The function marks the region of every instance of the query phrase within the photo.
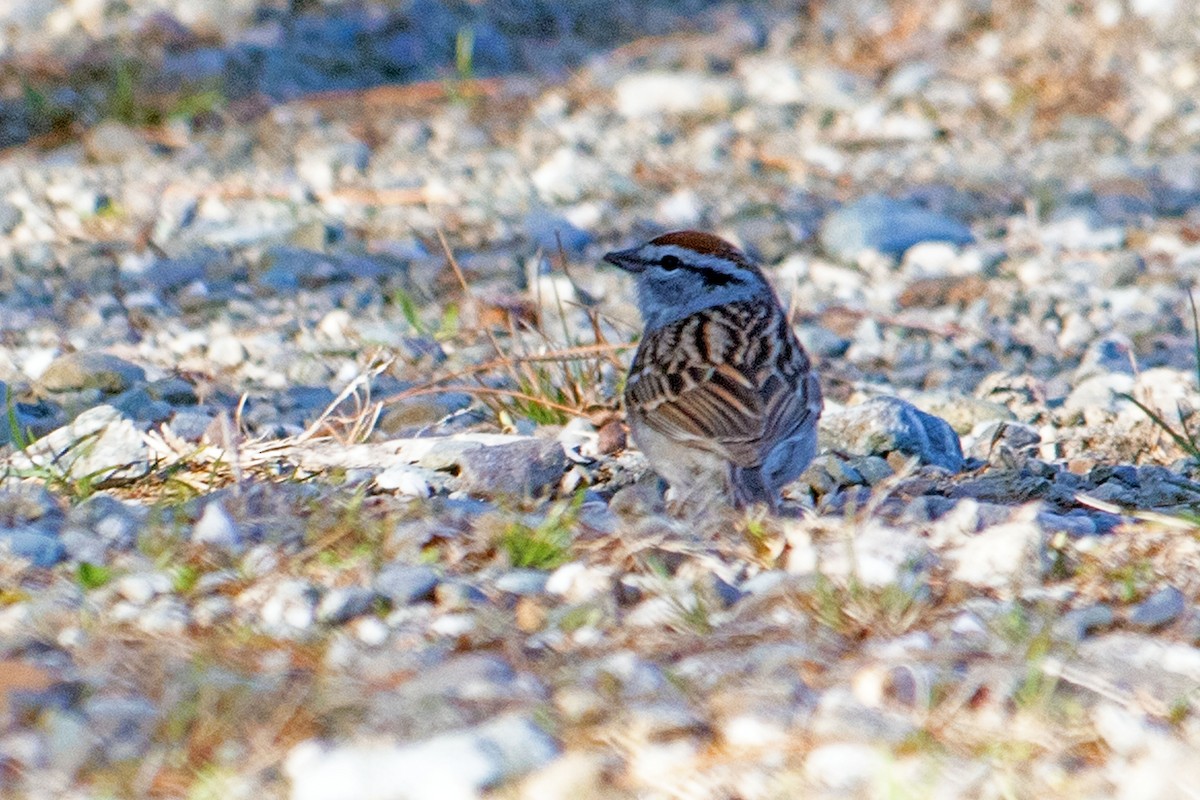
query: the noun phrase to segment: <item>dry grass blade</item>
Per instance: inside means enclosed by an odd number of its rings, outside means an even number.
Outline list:
[[[331,430],[330,423],[336,410],[346,400],[353,397],[358,407],[357,411],[347,419],[338,420],[345,423],[345,432],[341,438],[348,443],[362,441],[373,429],[382,411],[383,401],[370,401],[370,381],[392,366],[393,359],[388,358],[377,362],[351,380],[327,406],[312,424],[293,440],[297,444],[318,436],[322,430]]]
[[[449,246],[443,231],[439,227],[436,231],[439,242],[448,261],[463,291],[464,301],[470,298],[470,289],[463,272]],[[493,332],[485,327],[484,332],[488,338],[500,363],[507,368],[511,378],[519,383],[519,377],[511,359],[500,346]]]
[[[451,385],[408,390],[392,399],[394,400],[432,394],[454,392],[485,396],[505,397],[523,401],[541,406],[575,416],[587,416],[584,409],[574,406],[560,403],[522,391],[480,386],[460,385]]]

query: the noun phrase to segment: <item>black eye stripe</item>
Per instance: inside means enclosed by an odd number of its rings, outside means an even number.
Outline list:
[[[667,254],[658,259],[657,264],[663,271],[673,272],[680,269],[685,269],[700,276],[706,285],[713,287],[724,286],[741,281],[738,277],[714,268],[695,263],[686,262],[679,257],[672,254]]]
[[[714,269],[703,267],[692,267],[693,271],[699,273],[707,286],[725,286],[738,281],[738,279],[726,273]]]

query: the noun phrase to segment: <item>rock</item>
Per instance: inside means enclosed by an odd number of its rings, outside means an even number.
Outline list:
[[[234,603],[228,598],[222,595],[206,597],[197,600],[192,607],[192,620],[199,626],[203,628],[211,628],[232,618],[235,611]]]
[[[82,707],[91,735],[102,751],[104,760],[111,763],[130,762],[142,757],[151,744],[151,739],[160,720],[159,710],[154,703],[144,697],[100,694],[87,699]]]
[[[67,481],[85,482],[90,486],[100,486],[107,482],[132,480],[146,475],[150,469],[150,452],[141,433],[132,422],[110,405],[100,405],[81,414],[71,423],[46,435],[12,457],[13,466],[23,469],[50,469]]]
[[[1121,248],[1124,244],[1126,236],[1123,226],[1108,225],[1096,209],[1088,207],[1076,207],[1068,206],[1056,210],[1048,221],[1039,228],[1039,238],[1044,247],[1072,250],[1105,250]]]
[[[431,426],[470,406],[472,402],[470,396],[464,393],[447,392],[409,398],[400,403],[390,404],[379,420],[378,425],[379,430],[388,435],[402,435],[408,431]]]
[[[916,591],[921,581],[922,573],[932,565],[932,556],[924,538],[911,531],[873,520],[863,525],[850,542],[843,541],[824,543],[819,547],[815,562],[801,555],[805,548],[803,529],[788,531],[789,542],[794,547],[788,562],[788,571],[798,574],[814,573],[818,566],[821,575],[831,578],[855,581],[865,586],[878,587],[896,585],[907,591]],[[752,592],[748,584],[742,590]]]
[[[830,254],[841,261],[853,262],[865,251],[871,250],[893,257],[900,257],[909,248],[921,242],[938,241],[961,245],[973,242],[973,236],[966,226],[954,218],[928,210],[920,206],[877,195],[871,195],[834,211],[824,221],[819,234],[821,245]]]
[[[89,129],[84,139],[84,151],[90,160],[99,164],[120,164],[127,163],[129,159],[149,160],[151,153],[150,149],[145,141],[133,129],[122,123],[114,120],[103,120]]]
[[[48,568],[62,561],[66,556],[66,548],[59,539],[46,535],[34,529],[0,528],[0,547],[6,547],[12,554],[26,559],[35,567]]]
[[[0,447],[10,443],[15,428],[18,435],[15,445],[19,449],[34,440],[65,424],[67,417],[58,404],[44,399],[34,403],[15,402],[12,395],[4,384],[0,381],[0,413]]]
[[[1097,631],[1106,629],[1112,626],[1115,617],[1112,609],[1104,604],[1097,603],[1085,607],[1069,611],[1054,623],[1054,632],[1058,636],[1074,643]]]
[[[286,638],[301,636],[310,630],[315,620],[315,610],[319,594],[316,588],[306,581],[298,579],[290,579],[280,583],[271,590],[261,609],[261,619],[263,627],[269,634]]]
[[[557,258],[560,243],[564,251],[570,256],[581,256],[589,245],[593,243],[594,237],[588,232],[576,226],[565,218],[545,211],[532,211],[525,217],[524,226],[526,234],[539,249],[547,256]]]
[[[547,571],[532,569],[514,569],[506,572],[497,578],[494,586],[499,590],[509,594],[520,596],[535,596],[543,594],[546,590],[549,575]]]
[[[316,609],[316,617],[319,622],[332,625],[338,625],[360,616],[370,613],[374,608],[379,595],[373,590],[362,587],[346,587],[331,590],[322,598]]]
[[[814,747],[805,758],[804,771],[807,778],[819,786],[839,792],[857,792],[874,783],[887,768],[889,760],[877,747],[855,743],[830,743]]]
[[[545,592],[563,597],[568,603],[585,603],[613,590],[614,582],[613,569],[600,566],[590,566],[580,562],[571,562],[563,565],[550,574],[544,587]]]
[[[54,496],[43,488],[30,486],[19,486],[8,490],[0,491],[0,546],[6,546],[12,553],[28,560],[35,566],[44,568],[52,566],[66,557],[65,545],[58,539],[64,524],[64,516]]]
[[[144,632],[154,634],[162,634],[181,635],[186,631],[191,619],[188,607],[180,598],[172,596],[160,596],[150,603],[137,618],[137,626]]]
[[[614,88],[615,104],[618,113],[628,118],[639,119],[658,114],[702,114],[721,116],[727,114],[737,98],[737,83],[727,78],[715,77],[699,73],[654,71],[636,71],[618,80]]]
[[[240,366],[247,359],[247,351],[240,341],[233,335],[222,335],[213,338],[206,349],[206,358],[218,366],[230,369]]]
[[[979,477],[961,481],[950,486],[947,494],[951,499],[968,498],[987,503],[1010,504],[1018,504],[1045,497],[1052,490],[1052,482],[1045,478],[1011,469],[998,469],[987,472]]]
[[[343,256],[284,246],[270,248],[264,258],[265,270],[256,275],[256,283],[278,292],[290,292],[300,288],[318,288],[332,283],[360,279],[377,279],[387,276],[390,267],[381,260],[365,256]]]
[[[921,463],[941,467],[952,472],[961,471],[964,462],[958,436],[944,420],[921,411],[911,404],[896,397],[879,397],[840,411],[826,413],[820,420],[820,435],[824,447],[856,454],[885,456],[892,452],[917,457]]]
[[[169,422],[169,428],[177,436],[184,441],[192,443],[199,442],[212,425],[216,415],[215,411],[205,408],[185,408],[177,411]]]
[[[1187,602],[1182,592],[1174,586],[1168,586],[1152,594],[1149,598],[1129,609],[1128,622],[1131,626],[1145,630],[1152,630],[1173,622],[1185,611]]]
[[[1039,582],[1045,566],[1044,540],[1046,536],[1035,521],[1036,506],[1030,505],[1018,512],[1011,521],[985,528],[972,536],[958,537],[956,546],[943,553],[952,577],[975,587],[999,590],[1015,590]]]
[[[205,504],[204,510],[194,526],[190,537],[192,542],[217,547],[231,551],[240,550],[244,542],[240,527],[226,509],[220,500],[213,500]]]
[[[651,475],[649,480],[642,480],[623,487],[615,492],[609,504],[609,510],[618,516],[629,519],[637,519],[661,513],[665,509],[664,494],[658,478]]]
[[[402,607],[418,602],[431,601],[439,580],[438,576],[430,567],[397,563],[392,563],[383,568],[374,581],[374,590],[395,606]]]
[[[533,171],[530,178],[540,197],[548,202],[567,203],[579,201],[588,193],[605,185],[608,177],[600,162],[569,145],[558,148]]]
[[[136,605],[145,605],[158,595],[170,592],[172,588],[172,578],[164,572],[140,572],[123,576],[114,585],[116,592],[123,598]]]
[[[856,472],[868,486],[875,486],[896,474],[885,458],[867,455],[869,456],[861,456],[850,459],[847,465]]]
[[[460,580],[440,581],[434,590],[434,600],[439,609],[447,611],[465,611],[488,602],[487,596],[478,588],[470,583]]]
[[[414,497],[429,497],[432,491],[429,479],[418,467],[402,464],[389,467],[375,477],[374,481],[376,486],[383,491],[392,491],[399,495]]]
[[[1034,448],[1042,442],[1041,433],[1033,426],[1011,421],[998,420],[978,423],[963,441],[964,449],[968,456],[989,462],[994,458],[1005,458],[1005,454],[1020,453],[1031,455],[1035,452]]]
[[[567,752],[530,776],[522,784],[520,795],[521,800],[561,800],[565,798],[589,798],[593,800],[604,796],[606,783],[604,758],[598,753]]]
[[[1015,422],[1016,417],[1010,409],[1002,404],[964,395],[936,393],[921,393],[911,401],[923,411],[943,419],[959,434],[971,433],[975,427],[986,422]]]
[[[1133,392],[1135,385],[1135,379],[1133,375],[1122,373],[1102,373],[1086,378],[1074,386],[1064,402],[1062,408],[1064,412],[1081,412],[1087,421],[1093,418],[1088,415],[1096,415],[1095,419],[1099,422],[1104,421],[1104,414],[1117,412],[1123,409],[1133,407],[1130,402],[1117,396],[1119,394],[1128,394]]]
[[[1137,478],[1137,503],[1140,507],[1163,508],[1181,504],[1191,504],[1200,503],[1200,485],[1175,474],[1166,468],[1153,465],[1138,467]]]
[[[10,203],[0,200],[0,235],[8,236],[21,222],[23,218],[23,212],[18,208]]]
[[[477,727],[403,745],[385,741],[366,741],[324,745],[310,740],[294,747],[288,755],[283,769],[291,784],[291,800],[358,800],[367,796],[376,800],[436,800],[478,797],[484,791],[547,764],[559,754],[559,748],[552,738],[526,717],[509,714]]]
[[[157,424],[167,420],[173,415],[174,411],[170,404],[160,400],[154,400],[144,387],[138,386],[108,399],[108,404],[112,406],[134,421],[151,425]]]
[[[1096,731],[1107,746],[1117,755],[1127,757],[1145,749],[1152,735],[1149,725],[1144,715],[1124,705],[1109,701],[1101,701],[1091,711],[1090,716]]]
[[[142,368],[116,356],[96,351],[78,351],[60,356],[50,363],[38,380],[38,387],[45,392],[72,392],[96,388],[105,394],[115,395],[122,393],[134,385],[145,381],[145,373]]]
[[[552,440],[528,439],[497,445],[475,447],[465,450],[457,460],[460,471],[458,478],[462,491],[485,496],[539,496],[553,491],[561,479],[568,465],[567,458],[561,444]]]

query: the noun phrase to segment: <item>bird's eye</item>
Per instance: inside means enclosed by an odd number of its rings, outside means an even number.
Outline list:
[[[676,270],[682,266],[682,262],[679,257],[672,255],[667,255],[662,257],[659,263],[662,269],[669,271]]]

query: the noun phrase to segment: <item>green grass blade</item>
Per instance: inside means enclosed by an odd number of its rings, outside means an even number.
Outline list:
[[[1170,436],[1176,444],[1190,456],[1194,458],[1200,459],[1200,449],[1189,432],[1184,427],[1184,435],[1178,432],[1153,410],[1128,393],[1120,392],[1115,395],[1133,403],[1149,417],[1154,424]]]

